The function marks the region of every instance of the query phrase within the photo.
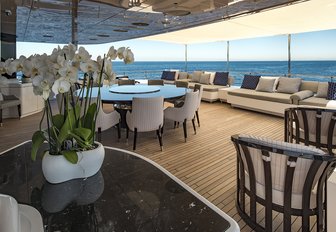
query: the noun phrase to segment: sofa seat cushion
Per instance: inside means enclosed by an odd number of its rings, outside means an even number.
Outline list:
[[[290,98],[291,94],[268,92],[261,92],[253,90],[247,89],[236,89],[229,92],[230,96],[231,95],[242,97],[250,98],[267,101],[271,101],[280,103],[291,104],[291,100]]]
[[[329,101],[330,100],[328,100],[324,98],[314,97],[309,97],[311,98],[307,98],[299,102],[299,105],[306,105],[313,106],[326,107],[326,106]]]
[[[203,91],[208,92],[218,92],[219,89],[225,88],[225,86],[217,85],[209,85],[201,84],[203,87]],[[190,82],[189,83],[189,88],[193,89],[195,85],[195,84],[199,84],[200,83]]]

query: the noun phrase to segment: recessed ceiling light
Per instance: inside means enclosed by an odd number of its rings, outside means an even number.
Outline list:
[[[132,23],[132,25],[139,26],[149,26],[149,24],[148,23],[138,22],[134,22],[136,23]]]
[[[128,30],[119,29],[115,29],[112,31],[119,32],[128,32]]]
[[[88,39],[94,41],[98,39],[95,38],[90,38]]]
[[[97,34],[98,37],[111,37],[109,35],[105,34]]]
[[[46,34],[44,35],[43,36],[43,37],[48,38],[52,38],[53,36],[54,35]]]

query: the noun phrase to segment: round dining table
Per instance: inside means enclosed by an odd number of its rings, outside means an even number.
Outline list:
[[[166,100],[172,100],[184,96],[189,90],[185,88],[177,87],[174,85],[169,85],[157,86],[151,85],[138,84],[134,85],[122,85],[120,86],[116,85],[108,86],[104,86],[100,88],[101,94],[101,99],[103,103],[116,103],[131,104],[133,97],[144,98],[150,98],[162,96]],[[93,88],[92,96],[96,96],[98,92],[98,87]]]
[[[177,87],[174,85],[165,85],[161,86],[141,84],[137,84],[135,85],[120,85],[104,86],[100,88],[101,98],[103,104],[114,104],[114,108],[118,111],[121,117],[121,127],[126,129],[126,114],[128,110],[131,110],[132,99],[136,97],[141,98],[150,98],[162,96],[165,101],[172,101],[181,97],[185,95],[191,89],[181,87]],[[98,87],[94,87],[92,91],[92,96],[94,97],[98,95]]]

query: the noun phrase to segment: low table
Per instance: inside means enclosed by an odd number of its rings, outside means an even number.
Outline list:
[[[41,160],[32,162],[30,158],[31,142],[26,142],[0,155],[0,192],[12,196],[20,203],[28,204],[36,208],[42,215],[46,231],[152,231],[240,231],[237,223],[231,218],[164,169],[152,161],[134,153],[119,149],[109,147],[105,147],[105,159],[101,169],[96,175],[86,179],[77,179],[58,184],[50,184],[45,181],[41,169]]]

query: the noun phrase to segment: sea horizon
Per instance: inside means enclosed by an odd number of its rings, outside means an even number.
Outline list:
[[[240,85],[245,74],[255,74],[265,76],[288,76],[288,61],[230,61],[229,63],[226,61],[187,61],[187,63],[184,61],[135,61],[133,64],[127,65],[121,62],[113,62],[113,68],[119,77],[125,75],[132,79],[160,79],[161,77],[162,71],[169,70],[177,70],[190,73],[197,70],[212,72],[229,72],[229,75],[235,77],[235,85]],[[301,61],[295,60],[291,62],[291,76],[301,78],[305,80],[324,81],[330,81],[334,77],[336,77],[336,60],[307,60]]]

